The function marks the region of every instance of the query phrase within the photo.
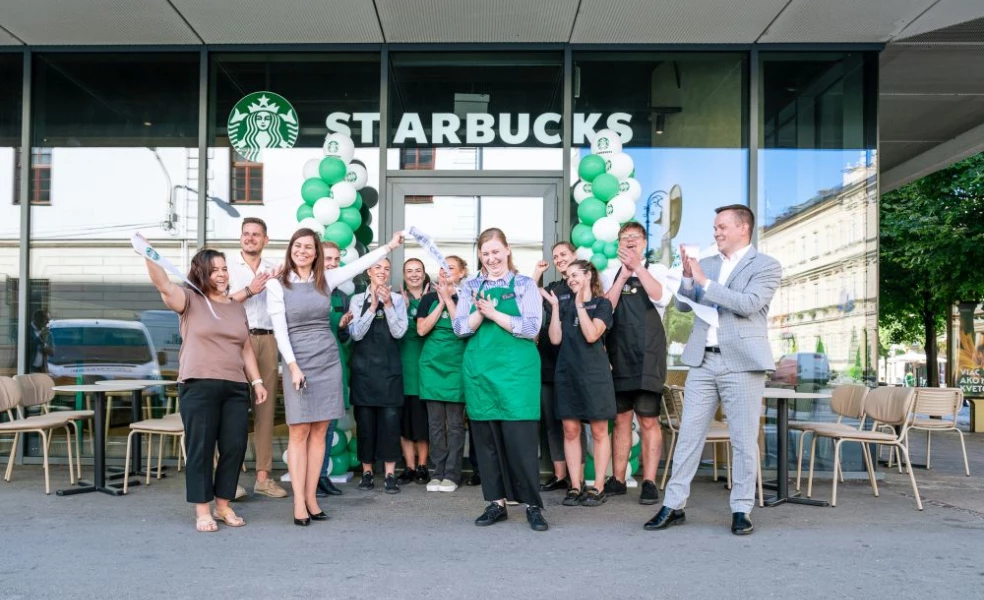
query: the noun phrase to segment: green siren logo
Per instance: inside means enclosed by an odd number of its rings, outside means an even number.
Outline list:
[[[597,141],[597,147],[599,151],[604,151],[609,149],[610,143],[608,137],[600,137]]]
[[[292,148],[296,142],[299,130],[299,124],[295,110],[287,100],[278,94],[266,91],[250,93],[240,100],[234,107],[228,119],[228,136],[233,147],[244,159],[255,162],[262,162],[262,150],[269,148]]]

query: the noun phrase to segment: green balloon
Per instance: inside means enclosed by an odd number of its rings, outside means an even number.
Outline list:
[[[323,159],[319,166],[319,172],[321,179],[328,183],[329,185],[337,183],[344,179],[347,169],[345,163],[339,158],[332,156],[328,156]]]
[[[367,224],[363,223],[363,225],[355,231],[355,234],[357,241],[367,247],[372,243],[374,236],[372,229]]]
[[[590,226],[579,222],[572,230],[571,237],[571,241],[575,247],[589,247],[594,243],[595,239]]]
[[[362,222],[362,217],[358,209],[351,207],[341,208],[339,219],[339,221],[345,223],[351,228],[353,232],[361,226]]]
[[[602,173],[595,178],[592,182],[592,192],[597,199],[606,202],[618,194],[619,188],[619,182],[617,178],[609,173]]]
[[[597,484],[597,479],[595,476],[595,465],[594,461],[593,456],[589,455],[585,457],[584,472],[584,478],[587,480],[594,480]]]
[[[617,242],[609,242],[605,244],[603,251],[607,258],[612,259],[616,258],[618,254],[618,246]]]
[[[348,452],[337,456],[332,455],[331,460],[332,464],[331,469],[331,475],[341,475],[347,472],[351,466]]]
[[[344,432],[338,431],[336,430],[330,446],[330,454],[333,458],[341,455],[345,455],[347,461],[348,450],[347,446],[348,442]]]
[[[356,194],[356,198],[355,202],[351,205],[351,208],[360,209],[363,205],[363,200],[361,194],[362,193],[357,192]]]
[[[637,458],[629,460],[629,464],[631,469],[631,473],[634,474],[638,473],[640,462],[638,456]]]
[[[630,452],[630,460],[633,459],[638,460],[639,455],[641,451],[641,444],[631,447]]]
[[[350,454],[355,455],[357,451],[357,439],[354,435],[348,443],[348,450]]]
[[[307,204],[312,206],[320,198],[329,196],[330,192],[330,185],[320,178],[309,178],[302,183],[301,194],[302,198]]]
[[[312,206],[306,203],[302,203],[297,209],[296,214],[297,221],[299,222],[306,218],[313,218],[313,210]]]
[[[321,238],[333,241],[341,248],[345,248],[350,245],[354,238],[354,233],[351,227],[340,220],[326,227],[325,233]]]
[[[582,223],[591,226],[599,219],[607,215],[607,207],[605,202],[592,198],[587,198],[578,205],[577,215]]]
[[[604,253],[604,250],[607,243],[602,240],[596,240],[591,246],[592,251],[597,254]]]
[[[602,271],[606,269],[608,264],[608,257],[601,253],[594,253],[590,260],[599,271]]]
[[[583,158],[579,164],[578,171],[581,179],[587,181],[592,181],[598,176],[605,173],[606,167],[605,161],[601,156],[590,154]]]
[[[350,466],[355,466],[360,464],[356,452],[350,452],[349,454],[349,458]]]

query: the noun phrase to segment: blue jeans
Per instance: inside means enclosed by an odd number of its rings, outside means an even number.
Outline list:
[[[322,477],[329,477],[329,466],[333,436],[336,429],[337,419],[335,420],[331,420],[326,432],[326,439],[325,452],[321,472]]]

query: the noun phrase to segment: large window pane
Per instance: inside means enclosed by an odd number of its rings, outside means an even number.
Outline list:
[[[559,52],[522,53],[491,52],[487,53],[392,53],[389,86],[389,143],[388,168],[392,170],[561,170],[562,166],[561,114],[563,110],[563,79],[562,56]]]
[[[828,391],[843,383],[872,383],[877,343],[877,174],[875,134],[876,54],[770,54],[761,55],[759,187],[759,248],[783,263],[783,281],[770,308],[770,338],[777,364],[772,383],[807,391]],[[833,419],[827,402],[798,402],[795,417],[810,420]],[[820,449],[821,464],[829,468],[833,448],[824,444]],[[859,454],[846,457],[852,468],[862,468]]]
[[[176,377],[179,342],[176,314],[165,310],[143,264],[130,247],[130,235],[138,230],[177,267],[185,271],[196,246],[197,154],[199,71],[197,53],[129,54],[76,53],[36,55],[32,69],[34,138],[32,146],[30,315],[43,340],[44,351],[28,355],[30,371],[47,371],[59,383],[89,382],[100,379]],[[114,399],[107,419],[110,435],[109,456],[122,456],[130,415],[129,398]],[[153,394],[146,412],[159,416],[169,404],[162,394]],[[55,402],[78,406],[83,398],[59,397]],[[28,444],[28,453],[40,452],[35,444]],[[55,441],[53,452],[64,452]]]
[[[745,55],[718,54],[587,53],[574,55],[574,108],[575,114],[571,182],[579,183],[578,164],[589,153],[593,131],[609,128],[619,135],[635,169],[630,178],[638,182],[640,189],[633,217],[645,226],[649,235],[649,260],[671,266],[679,263],[678,247],[682,242],[712,248],[714,208],[728,204],[747,204],[747,150],[745,140]],[[683,368],[677,365],[693,321],[692,313],[680,313],[670,307],[665,316],[672,384]],[[571,204],[575,224],[578,205]]]
[[[22,96],[22,56],[18,54],[0,54],[0,375],[9,376],[16,373],[17,361],[18,303],[17,290],[19,279],[20,254],[19,249],[20,225],[20,208],[17,196],[19,180],[17,172],[20,157]]]

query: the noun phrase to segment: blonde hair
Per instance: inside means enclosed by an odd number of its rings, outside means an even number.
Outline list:
[[[497,228],[490,228],[483,231],[479,236],[477,242],[477,247],[479,254],[479,263],[481,266],[481,271],[487,273],[487,270],[481,260],[481,247],[492,240],[498,240],[509,250],[509,244],[503,231]],[[517,271],[513,262],[513,257],[510,249],[507,264],[508,270],[515,273]]]
[[[446,261],[455,261],[457,264],[459,269],[462,273],[462,277],[467,276],[468,272],[468,266],[466,261],[460,257],[456,255],[450,255],[446,257]]]

